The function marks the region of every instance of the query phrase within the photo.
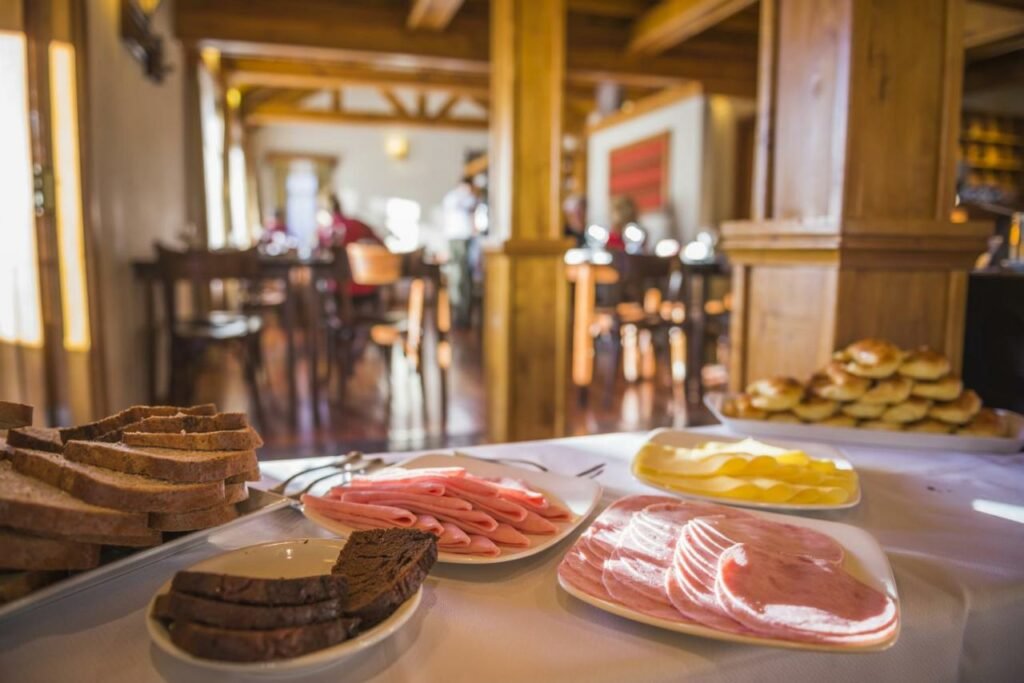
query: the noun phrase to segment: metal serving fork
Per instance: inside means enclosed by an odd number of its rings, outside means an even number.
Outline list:
[[[355,463],[362,459],[363,455],[360,451],[352,451],[338,459],[326,464],[306,469],[294,474],[275,486],[268,490],[272,493],[283,495],[290,484],[296,479],[311,472],[327,469],[339,469]]]
[[[301,491],[288,495],[287,497],[297,501],[301,500],[302,496],[310,492],[319,483],[340,475],[346,478],[341,483],[343,484],[348,482],[354,474],[365,474],[389,466],[384,460],[379,458],[372,458],[374,459],[363,460],[339,467],[335,471],[320,477],[314,480]]]

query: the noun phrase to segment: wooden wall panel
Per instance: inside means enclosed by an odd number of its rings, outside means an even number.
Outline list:
[[[902,346],[910,347],[925,344],[945,351],[947,311],[950,272],[937,270],[929,271],[879,271],[844,269],[839,278],[837,346],[841,346],[866,336],[883,336]]]
[[[830,331],[834,319],[837,273],[834,266],[800,265],[755,265],[750,267],[746,298],[745,344],[754,352],[747,354],[746,380],[783,374],[804,379],[827,362],[833,349]]]
[[[838,216],[840,208],[843,164],[842,148],[845,142],[847,92],[845,87],[849,45],[848,25],[849,0],[822,2],[815,0],[789,0],[779,18],[778,29],[778,60],[774,106],[773,205],[772,217],[780,219],[800,219]]]

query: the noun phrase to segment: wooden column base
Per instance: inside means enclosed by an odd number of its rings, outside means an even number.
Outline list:
[[[484,361],[488,438],[494,442],[549,438],[563,435],[565,429],[568,299],[563,260],[566,244],[561,240],[524,242],[510,241],[485,255],[484,342]]]
[[[823,226],[768,221],[725,224],[724,245],[734,265],[733,276],[734,305],[730,381],[732,389],[737,391],[756,378],[785,374],[804,379],[828,362],[833,350],[860,338],[877,335],[909,348],[924,344],[948,354],[958,372],[962,359],[967,274],[977,256],[985,250],[985,225],[939,223],[913,225],[915,234],[897,234],[897,225],[907,229],[909,222],[867,226],[847,224],[841,234]]]

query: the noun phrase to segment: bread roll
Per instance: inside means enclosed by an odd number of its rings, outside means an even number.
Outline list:
[[[741,419],[752,419],[761,420],[767,417],[767,412],[757,408],[752,405],[750,396],[746,394],[740,394],[735,397],[727,400],[724,404],[722,410],[723,414],[729,417]]]
[[[838,409],[838,405],[836,402],[816,396],[807,396],[799,403],[793,407],[793,413],[802,420],[810,422],[819,422],[828,418],[835,414]]]
[[[809,387],[810,391],[823,398],[838,401],[853,401],[858,399],[870,388],[870,380],[852,375],[845,370],[843,363],[833,361],[820,373],[812,378]]]
[[[915,397],[889,407],[881,414],[881,419],[888,422],[899,423],[905,423],[914,422],[923,419],[927,414],[931,403],[929,400]]]
[[[962,381],[958,378],[951,376],[947,376],[935,381],[915,381],[911,391],[911,395],[938,401],[953,401],[959,396],[963,388]]]
[[[887,379],[878,380],[858,401],[869,404],[894,404],[904,402],[911,394],[914,382],[907,377],[895,376]]]
[[[983,406],[980,398],[973,390],[965,390],[956,400],[934,404],[928,412],[928,416],[934,419],[951,424],[963,425],[971,421]]]
[[[907,354],[898,370],[900,375],[917,380],[930,381],[940,379],[949,373],[951,369],[950,361],[946,356],[927,347],[921,347]]]
[[[1004,420],[1001,415],[990,409],[985,408],[980,410],[974,418],[966,425],[956,430],[957,435],[964,435],[986,437],[1001,437],[1006,436],[1007,427]]]
[[[803,397],[804,389],[798,381],[789,377],[776,377],[755,381],[747,387],[747,392],[751,397],[751,402],[754,407],[771,412],[791,410]]]
[[[858,402],[848,403],[841,406],[841,411],[845,414],[849,416],[861,419],[872,419],[880,417],[887,407],[883,404],[869,404]]]
[[[931,419],[927,418],[905,425],[905,431],[919,433],[948,434],[952,429],[951,425]]]
[[[844,356],[848,359],[845,364],[845,369],[856,376],[877,379],[889,377],[895,373],[900,366],[904,353],[896,346],[890,342],[880,339],[870,338],[858,341],[846,347]]]

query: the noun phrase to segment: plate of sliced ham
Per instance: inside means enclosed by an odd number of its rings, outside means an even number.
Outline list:
[[[498,463],[431,453],[364,476],[355,476],[346,485],[334,487],[323,496],[304,495],[302,499],[305,517],[344,538],[355,529],[400,527],[421,529],[438,535],[438,562],[460,564],[491,564],[517,560],[539,553],[562,541],[588,517],[601,498],[602,486],[589,478],[530,471]]]
[[[900,610],[894,577],[885,553],[870,534],[853,526],[814,519],[743,510],[711,503],[637,494],[618,500],[606,509],[579,538],[558,567],[558,581],[564,590],[590,605],[625,618],[677,632],[721,640],[796,649],[847,652],[876,652],[893,646],[900,632]]]

